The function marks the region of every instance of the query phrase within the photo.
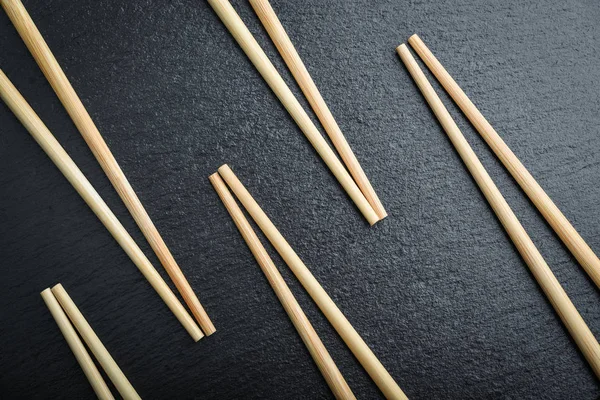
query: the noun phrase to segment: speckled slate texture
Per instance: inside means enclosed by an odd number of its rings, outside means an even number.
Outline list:
[[[8,109],[0,105],[0,386],[2,399],[93,398],[93,392],[37,293],[61,281],[142,397],[157,399],[307,399],[333,397],[206,177],[228,162],[405,391],[412,399],[596,399],[600,393],[598,382],[491,211],[395,53],[396,46],[418,32],[593,248],[600,252],[600,161],[600,7],[596,1],[392,1],[342,0],[297,2],[273,0],[273,5],[391,216],[371,229],[205,1],[36,1],[24,0],[30,12],[219,330],[195,345],[114,240]],[[4,13],[0,13],[0,64],[162,273],[167,276]],[[600,336],[600,293],[458,110],[444,95],[452,114],[594,333]],[[356,395],[363,399],[381,398],[380,393],[280,259],[273,257]],[[295,92],[306,103],[247,1],[234,1],[234,6]]]

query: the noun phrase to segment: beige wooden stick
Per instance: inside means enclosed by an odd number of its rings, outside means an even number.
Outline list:
[[[0,97],[4,101],[64,175],[129,256],[195,341],[199,340],[203,335],[199,328],[138,246],[77,166],[3,72],[0,69]]]
[[[304,343],[332,391],[337,399],[356,399],[341,373],[298,303],[265,249],[219,175],[216,173],[208,177],[257,261]]]
[[[118,391],[124,399],[141,399],[135,390],[109,353],[84,317],[70,297],[61,284],[58,284],[52,288],[52,292],[79,333],[94,355]]]
[[[20,0],[0,0],[1,4],[36,61],[53,88],[106,174],[135,220],[185,301],[205,333],[209,335],[215,332],[214,326],[150,218],[95,125],[37,28],[24,7]]]
[[[251,61],[298,125],[308,139],[367,220],[372,225],[378,222],[379,218],[344,166],[327,143],[268,58],[231,5],[227,0],[208,0],[209,3]]]
[[[267,216],[233,172],[226,164],[219,168],[219,173],[280,255],[336,330],[379,388],[388,399],[408,399],[385,368],[322,287]]]
[[[397,48],[398,53],[465,164],[502,224],[530,269],[532,273],[598,377],[600,378],[600,345],[546,263],[544,259],[524,229],[470,146],[418,65],[406,46],[403,44]]]
[[[69,320],[53,294],[49,287],[40,293],[49,310],[66,340],[98,398],[102,400],[113,400],[114,398],[105,382]]]
[[[510,149],[486,119],[417,35],[413,35],[408,41],[471,122],[547,221],[576,258],[594,282],[600,289],[600,260],[580,235],[516,156]]]
[[[251,4],[293,75],[317,116],[358,186],[380,219],[386,218],[387,213],[337,123],[324,100],[281,23],[268,0],[249,0]]]

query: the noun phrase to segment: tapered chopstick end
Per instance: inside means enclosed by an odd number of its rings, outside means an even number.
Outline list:
[[[409,44],[413,45],[413,42],[416,42],[421,40],[419,36],[416,33],[411,36],[410,36],[408,40]]]
[[[220,173],[224,172],[228,172],[232,170],[231,169],[228,165],[229,164],[223,164],[222,166],[218,168],[218,172]]]
[[[397,47],[396,50],[399,53],[397,54],[401,54],[408,51],[407,45],[403,43]]]
[[[61,283],[57,283],[57,284],[53,286],[51,290],[54,291],[58,289],[59,290],[63,289],[63,287]]]

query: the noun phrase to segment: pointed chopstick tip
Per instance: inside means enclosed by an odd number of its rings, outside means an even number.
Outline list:
[[[411,35],[408,40],[408,43],[412,45],[414,41],[420,41],[420,37],[415,33],[416,34]]]
[[[408,51],[408,49],[405,43],[401,43],[396,49],[399,55],[400,53]]]
[[[231,169],[228,164],[224,164],[218,168],[218,172],[220,173],[224,171],[226,172],[231,171]]]

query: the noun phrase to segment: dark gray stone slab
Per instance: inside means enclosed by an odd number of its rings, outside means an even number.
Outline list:
[[[273,5],[391,216],[371,229],[205,1],[36,1],[26,0],[27,7],[218,328],[217,334],[194,344],[122,250],[5,105],[0,107],[0,342],[0,384],[3,398],[93,398],[93,393],[38,293],[57,282],[63,283],[142,397],[160,399],[331,398],[328,388],[206,177],[228,162],[350,320],[411,398],[594,399],[599,395],[598,382],[491,211],[395,53],[395,47],[415,32],[425,41],[593,248],[600,252],[599,176],[600,10],[596,1],[350,1],[273,1]],[[160,270],[164,272],[6,16],[0,12],[0,64]],[[600,334],[600,293],[455,106],[443,96],[451,112],[594,333]],[[380,393],[279,258],[274,258],[358,398],[378,398]],[[247,2],[235,0],[234,5],[295,92],[301,94]]]

